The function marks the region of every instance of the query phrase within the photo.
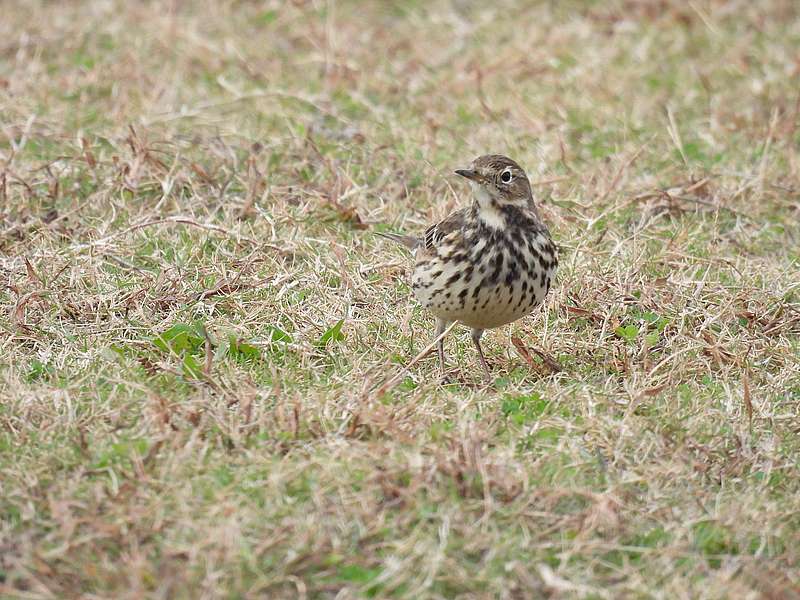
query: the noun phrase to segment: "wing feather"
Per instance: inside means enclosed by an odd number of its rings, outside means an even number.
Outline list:
[[[424,247],[427,249],[432,249],[438,246],[444,237],[453,232],[462,229],[465,217],[466,209],[460,209],[452,213],[441,221],[429,227],[425,232],[423,237]]]

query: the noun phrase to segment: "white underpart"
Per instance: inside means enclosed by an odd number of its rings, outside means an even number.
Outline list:
[[[526,244],[518,249],[523,262],[517,261],[517,278],[510,286],[506,282],[509,266],[514,259],[503,246],[493,245],[487,248],[487,239],[479,240],[473,249],[471,259],[474,265],[468,280],[458,278],[452,283],[448,283],[451,277],[464,272],[464,264],[438,258],[427,268],[416,269],[412,279],[415,297],[438,317],[446,321],[459,321],[471,327],[482,329],[497,327],[514,321],[530,313],[543,302],[548,291],[548,285],[539,277],[538,270],[532,277],[523,265],[538,264],[538,256],[543,247],[543,240],[537,237],[532,240],[535,250],[531,253]],[[444,243],[438,247],[439,256],[450,256],[460,247]],[[503,267],[492,285],[497,253],[503,254]],[[545,276],[552,283],[556,270],[554,266]],[[458,294],[465,288],[469,290],[462,303]],[[478,287],[478,294],[473,294]]]
[[[488,226],[497,229],[501,229],[505,227],[505,221],[503,216],[493,205],[491,196],[485,187],[475,182],[470,183],[479,206],[479,210],[478,217]]]

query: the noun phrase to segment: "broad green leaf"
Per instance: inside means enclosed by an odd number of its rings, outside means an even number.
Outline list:
[[[533,393],[525,396],[506,396],[501,405],[501,410],[504,416],[510,419],[517,425],[522,425],[530,421],[535,421],[545,413],[551,403],[544,399],[537,393]]]
[[[250,360],[257,361],[261,359],[261,352],[258,347],[240,340],[232,335],[229,338],[228,355],[237,360],[242,361]]]
[[[200,379],[202,372],[202,368],[195,357],[191,354],[186,354],[183,359],[182,363],[184,375],[188,378],[195,379]]]
[[[345,319],[341,319],[334,325],[325,331],[325,332],[320,338],[318,342],[318,346],[324,346],[330,341],[338,342],[344,340],[345,336],[341,331]]]
[[[637,326],[633,324],[617,327],[614,331],[617,336],[629,342],[634,342],[638,336],[639,330]]]
[[[173,352],[177,354],[182,354],[186,352],[194,353],[204,346],[205,342],[205,332],[202,326],[179,323],[172,326],[162,333],[156,336],[153,340],[154,345],[164,352]]]
[[[382,573],[380,569],[370,568],[366,568],[359,565],[351,564],[339,567],[337,574],[340,580],[349,582],[365,584],[370,582]]]
[[[267,328],[270,333],[270,341],[275,342],[279,342],[290,343],[294,340],[291,335],[282,329],[273,325],[271,325]]]

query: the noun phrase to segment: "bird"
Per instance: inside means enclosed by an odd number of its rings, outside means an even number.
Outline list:
[[[415,263],[411,280],[413,293],[420,304],[435,316],[438,358],[443,377],[446,373],[443,334],[454,320],[471,328],[471,336],[487,383],[492,379],[480,342],[484,330],[500,327],[524,317],[542,304],[555,279],[558,263],[558,251],[548,229],[540,217],[526,172],[518,163],[502,154],[478,156],[466,169],[459,169],[454,172],[467,180],[472,192],[472,204],[454,211],[442,220],[429,226],[420,237],[379,231],[381,236],[403,245],[413,253]]]

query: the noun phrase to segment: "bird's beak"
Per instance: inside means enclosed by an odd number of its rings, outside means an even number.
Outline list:
[[[483,182],[483,177],[478,171],[470,169],[457,169],[455,173],[472,181],[479,183]]]

